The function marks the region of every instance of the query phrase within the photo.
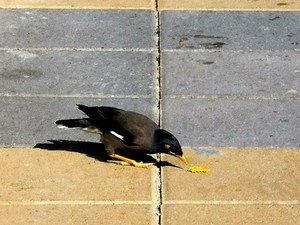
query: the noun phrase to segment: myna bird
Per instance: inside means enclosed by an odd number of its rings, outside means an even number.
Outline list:
[[[164,153],[173,155],[177,157],[182,161],[187,164],[187,160],[183,154],[180,144],[174,135],[165,130],[159,128],[157,124],[147,117],[138,113],[124,110],[112,107],[101,106],[99,107],[90,107],[82,105],[77,105],[80,110],[84,112],[87,116],[86,118],[61,120],[56,121],[56,123],[59,127],[72,128],[79,128],[84,131],[99,134],[109,156],[123,161],[127,165],[129,164],[138,167],[147,167],[154,164],[150,163],[137,162],[133,160],[115,153],[116,150],[127,151],[131,149],[141,151],[147,154]]]

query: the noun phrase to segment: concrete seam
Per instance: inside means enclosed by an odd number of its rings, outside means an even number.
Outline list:
[[[259,201],[255,200],[254,201],[250,200],[244,201],[246,200],[217,200],[209,201],[211,200],[196,201],[190,200],[192,201],[184,200],[173,200],[175,201],[169,200],[171,201],[166,201],[165,204],[184,204],[203,205],[296,205],[300,204],[300,201],[298,200],[291,200],[287,201],[277,200],[263,200]]]
[[[7,200],[9,201],[0,201],[0,205],[2,206],[17,205],[119,205],[123,204],[128,205],[152,205],[155,203],[152,201],[105,201],[85,200],[58,200],[38,201],[13,201]]]
[[[23,98],[29,97],[50,98],[142,98],[146,99],[149,98],[153,98],[153,96],[149,95],[124,95],[104,94],[37,94],[17,93],[0,93],[0,97],[25,97]]]
[[[152,201],[108,201],[86,200],[49,200],[43,201],[33,200],[25,201],[16,201],[9,200],[5,201],[0,201],[0,206],[17,205],[119,205],[123,204],[128,205],[152,205],[156,203]],[[190,200],[192,201],[186,200],[170,200],[163,203],[166,204],[183,204],[206,205],[296,205],[300,204],[300,200],[253,200],[255,201],[249,200],[214,200],[212,201],[208,200],[196,201]]]
[[[269,100],[273,101],[280,100],[300,100],[300,96],[298,95],[268,96],[257,96],[235,95],[219,95],[166,95],[165,98],[174,99],[192,99],[215,100],[221,99],[236,100],[258,100],[265,101]],[[20,93],[0,93],[0,97],[38,97],[51,98],[55,97],[60,98],[58,97],[67,98],[121,98],[152,98],[152,95],[130,95],[108,94],[47,94],[39,93],[41,94]],[[161,106],[159,106],[161,102],[157,107],[159,108],[158,116],[161,112]],[[157,102],[162,100],[157,97]],[[160,114],[159,119],[161,120],[161,115]]]
[[[79,48],[73,47],[75,48],[65,47],[48,47],[34,48],[28,47],[28,48],[8,47],[2,47],[1,49],[0,47],[0,51],[69,51],[74,52],[78,51],[93,52],[147,52],[151,53],[156,51],[156,49],[154,48],[145,49],[141,48]]]
[[[36,47],[38,48],[30,47],[0,47],[0,51],[69,51],[74,52],[72,51],[100,52],[148,52],[150,53],[157,52],[157,48],[148,48],[150,49],[144,48],[83,48],[79,48],[73,47],[75,48],[67,47]],[[300,50],[300,49],[273,49],[275,50],[270,49],[266,49],[262,50],[258,49],[224,49],[221,51],[233,52],[238,53],[243,52],[247,53],[248,52],[260,52],[264,53],[291,52],[299,52]],[[219,49],[164,49],[159,51],[162,53],[178,53],[193,52],[197,53],[198,52],[202,53],[205,52],[209,52],[213,53],[219,51]]]
[[[216,150],[217,148],[231,150],[238,150],[243,149],[243,150],[247,149],[252,150],[268,150],[266,149],[274,150],[278,150],[282,151],[284,147],[284,149],[295,150],[299,150],[299,147],[290,146],[262,146],[258,147],[252,146],[216,146],[182,146],[182,148],[187,150],[188,149],[205,149],[209,151],[210,150]]]
[[[156,49],[155,54],[156,76],[157,83],[156,88],[157,94],[157,98],[158,120],[158,124],[160,128],[161,126],[162,111],[161,107],[162,91],[161,86],[162,88],[161,81],[161,58],[160,37],[160,17],[159,6],[159,2],[158,0],[154,0],[155,10],[155,41]],[[158,167],[156,171],[157,171],[156,176],[157,180],[156,185],[156,193],[157,191],[156,200],[156,219],[155,223],[158,225],[162,225],[161,217],[162,195],[162,177],[161,175],[162,171],[161,167]],[[158,155],[158,159],[160,162],[161,158],[161,156],[159,153]]]
[[[171,7],[167,7],[161,8],[161,11],[188,11],[207,12],[205,11],[215,12],[222,11],[220,12],[227,11],[232,12],[230,11],[237,12],[251,12],[255,11],[262,12],[278,12],[276,11],[283,12],[281,11],[288,12],[299,12],[300,10],[299,8],[275,8],[277,7],[265,8],[254,7],[244,8],[233,8],[235,7],[229,8],[225,8],[220,7],[220,8],[209,7],[203,8],[205,7],[199,7],[195,6],[194,8],[190,7],[177,7],[179,8]]]
[[[299,52],[300,50],[300,49],[222,49],[223,52],[243,53],[249,53],[253,52],[258,53],[270,53],[287,52]],[[221,50],[219,49],[186,49],[182,48],[184,49],[164,49],[163,48],[162,53],[184,53],[188,52],[197,53],[203,53],[207,52],[212,53],[216,52],[217,53]]]
[[[60,10],[58,9],[65,10],[141,10],[145,11],[152,10],[152,6],[140,6],[142,5],[136,6],[118,6],[112,7],[108,5],[104,6],[96,6],[98,5],[92,6],[84,6],[68,4],[60,5],[55,5],[39,4],[33,5],[35,4],[10,4],[6,3],[6,5],[0,5],[0,9],[31,9],[52,10]],[[105,1],[108,2],[112,2],[110,1]],[[33,2],[35,1],[30,1]]]
[[[212,95],[186,95],[182,94],[184,95],[167,95],[164,97],[171,99],[198,99],[209,100],[226,99],[231,100],[229,99],[236,100],[286,100],[290,99],[294,100],[299,100],[300,98],[300,96],[297,94],[289,94],[281,96],[257,96],[237,95],[230,95],[226,94]]]

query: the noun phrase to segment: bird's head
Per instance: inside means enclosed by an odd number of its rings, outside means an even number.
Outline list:
[[[159,129],[155,131],[155,141],[157,145],[158,151],[159,153],[163,153],[172,155],[178,158],[186,164],[188,163],[186,158],[183,153],[179,142],[174,135],[167,131],[162,129]]]

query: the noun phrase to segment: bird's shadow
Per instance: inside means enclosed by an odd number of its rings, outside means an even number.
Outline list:
[[[117,160],[109,156],[106,152],[104,144],[93,142],[78,141],[66,140],[48,140],[48,143],[38,143],[33,147],[50,151],[62,151],[75,152],[87,155],[89,157],[93,158],[102,162],[110,163]],[[116,152],[123,156],[134,160],[138,162],[150,163],[154,163],[155,166],[159,167],[163,167],[168,166],[182,169],[182,168],[166,161],[158,161],[154,158],[149,155],[136,151],[124,151],[120,152],[116,151]]]

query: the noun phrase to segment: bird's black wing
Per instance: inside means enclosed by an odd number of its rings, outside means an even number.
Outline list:
[[[120,109],[112,107],[90,107],[82,105],[77,105],[79,109],[85,113],[89,117],[89,121],[103,133],[109,133],[113,135],[117,138],[121,140],[127,145],[135,145],[135,141],[136,133],[134,127],[128,126],[130,118],[129,119],[127,115],[127,111]]]

